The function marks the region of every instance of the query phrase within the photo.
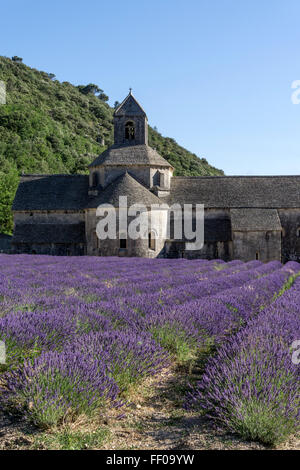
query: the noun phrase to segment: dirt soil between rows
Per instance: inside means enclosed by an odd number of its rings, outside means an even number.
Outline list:
[[[273,449],[256,442],[248,442],[233,434],[215,428],[209,419],[196,412],[185,411],[182,407],[184,397],[187,386],[187,375],[184,371],[180,371],[173,366],[164,370],[154,378],[150,378],[145,381],[130,394],[130,404],[121,411],[126,415],[120,418],[120,411],[109,411],[91,422],[82,419],[70,424],[65,424],[62,429],[66,429],[70,432],[77,432],[90,433],[100,428],[107,430],[109,436],[100,447],[86,447],[94,449],[117,450],[241,450],[258,450]],[[47,449],[49,440],[58,430],[43,432],[23,420],[0,412],[0,450],[27,449]],[[290,450],[300,450],[300,440],[292,436],[288,441],[280,445],[275,449]]]

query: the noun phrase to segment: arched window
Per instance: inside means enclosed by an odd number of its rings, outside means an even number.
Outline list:
[[[125,140],[129,140],[130,141],[135,139],[135,130],[134,123],[132,121],[128,121],[125,126]]]
[[[297,229],[297,237],[299,237],[300,239],[300,227],[298,228]]]
[[[153,231],[148,233],[148,248],[154,251],[156,250],[156,241],[154,232]]]
[[[92,181],[93,187],[97,187],[99,183],[99,176],[97,172],[94,172],[93,175],[93,183]]]

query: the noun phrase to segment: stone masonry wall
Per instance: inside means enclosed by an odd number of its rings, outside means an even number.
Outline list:
[[[160,231],[160,226],[165,226],[164,211],[157,211],[156,228],[155,224],[151,227],[149,220],[149,231],[152,227],[152,233],[156,232],[155,250],[150,249],[148,245],[148,238],[139,239],[135,240],[127,239],[127,249],[120,249],[119,231],[117,234],[117,238],[114,240],[108,239],[100,241],[96,233],[96,228],[97,224],[100,219],[96,217],[96,209],[91,209],[86,211],[86,229],[87,251],[87,255],[94,256],[128,256],[153,258],[159,256],[163,249],[164,248],[165,238]],[[134,217],[128,217],[128,226],[130,223]],[[118,211],[117,213],[117,229],[118,227]]]
[[[243,261],[248,261],[258,259],[264,262],[275,260],[281,261],[281,231],[270,231],[266,232],[262,231],[243,232],[233,231],[233,259],[239,259]]]
[[[279,209],[278,212],[283,230],[282,231],[282,261],[286,262],[290,260],[294,260],[300,262],[300,222],[300,209]]]

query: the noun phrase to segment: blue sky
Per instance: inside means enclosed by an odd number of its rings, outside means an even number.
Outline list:
[[[102,1],[54,0],[47,2],[32,0],[13,0],[1,4],[0,31],[0,54],[7,56],[20,55],[27,65],[56,74],[57,79],[75,84],[97,83],[109,96],[111,105],[116,100],[121,101],[128,92],[129,85],[148,114],[149,123],[157,128],[163,135],[173,137],[180,144],[229,174],[300,174],[300,105],[291,104],[292,82],[300,79],[300,0],[158,0]]]

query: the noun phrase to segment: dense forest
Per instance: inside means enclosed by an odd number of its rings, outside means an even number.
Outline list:
[[[21,173],[41,173],[45,174],[62,173],[86,173],[88,164],[99,154],[113,142],[113,108],[108,105],[108,97],[98,85],[92,84],[75,86],[68,82],[58,82],[54,74],[36,70],[25,65],[20,57],[7,58],[0,56],[0,80],[6,85],[6,104],[0,104],[0,233],[11,233],[13,228],[11,206]],[[216,175],[224,173],[211,166],[204,158],[200,159],[194,154],[179,146],[174,139],[162,136],[158,131],[149,126],[149,145],[153,147],[175,167],[175,175]]]

